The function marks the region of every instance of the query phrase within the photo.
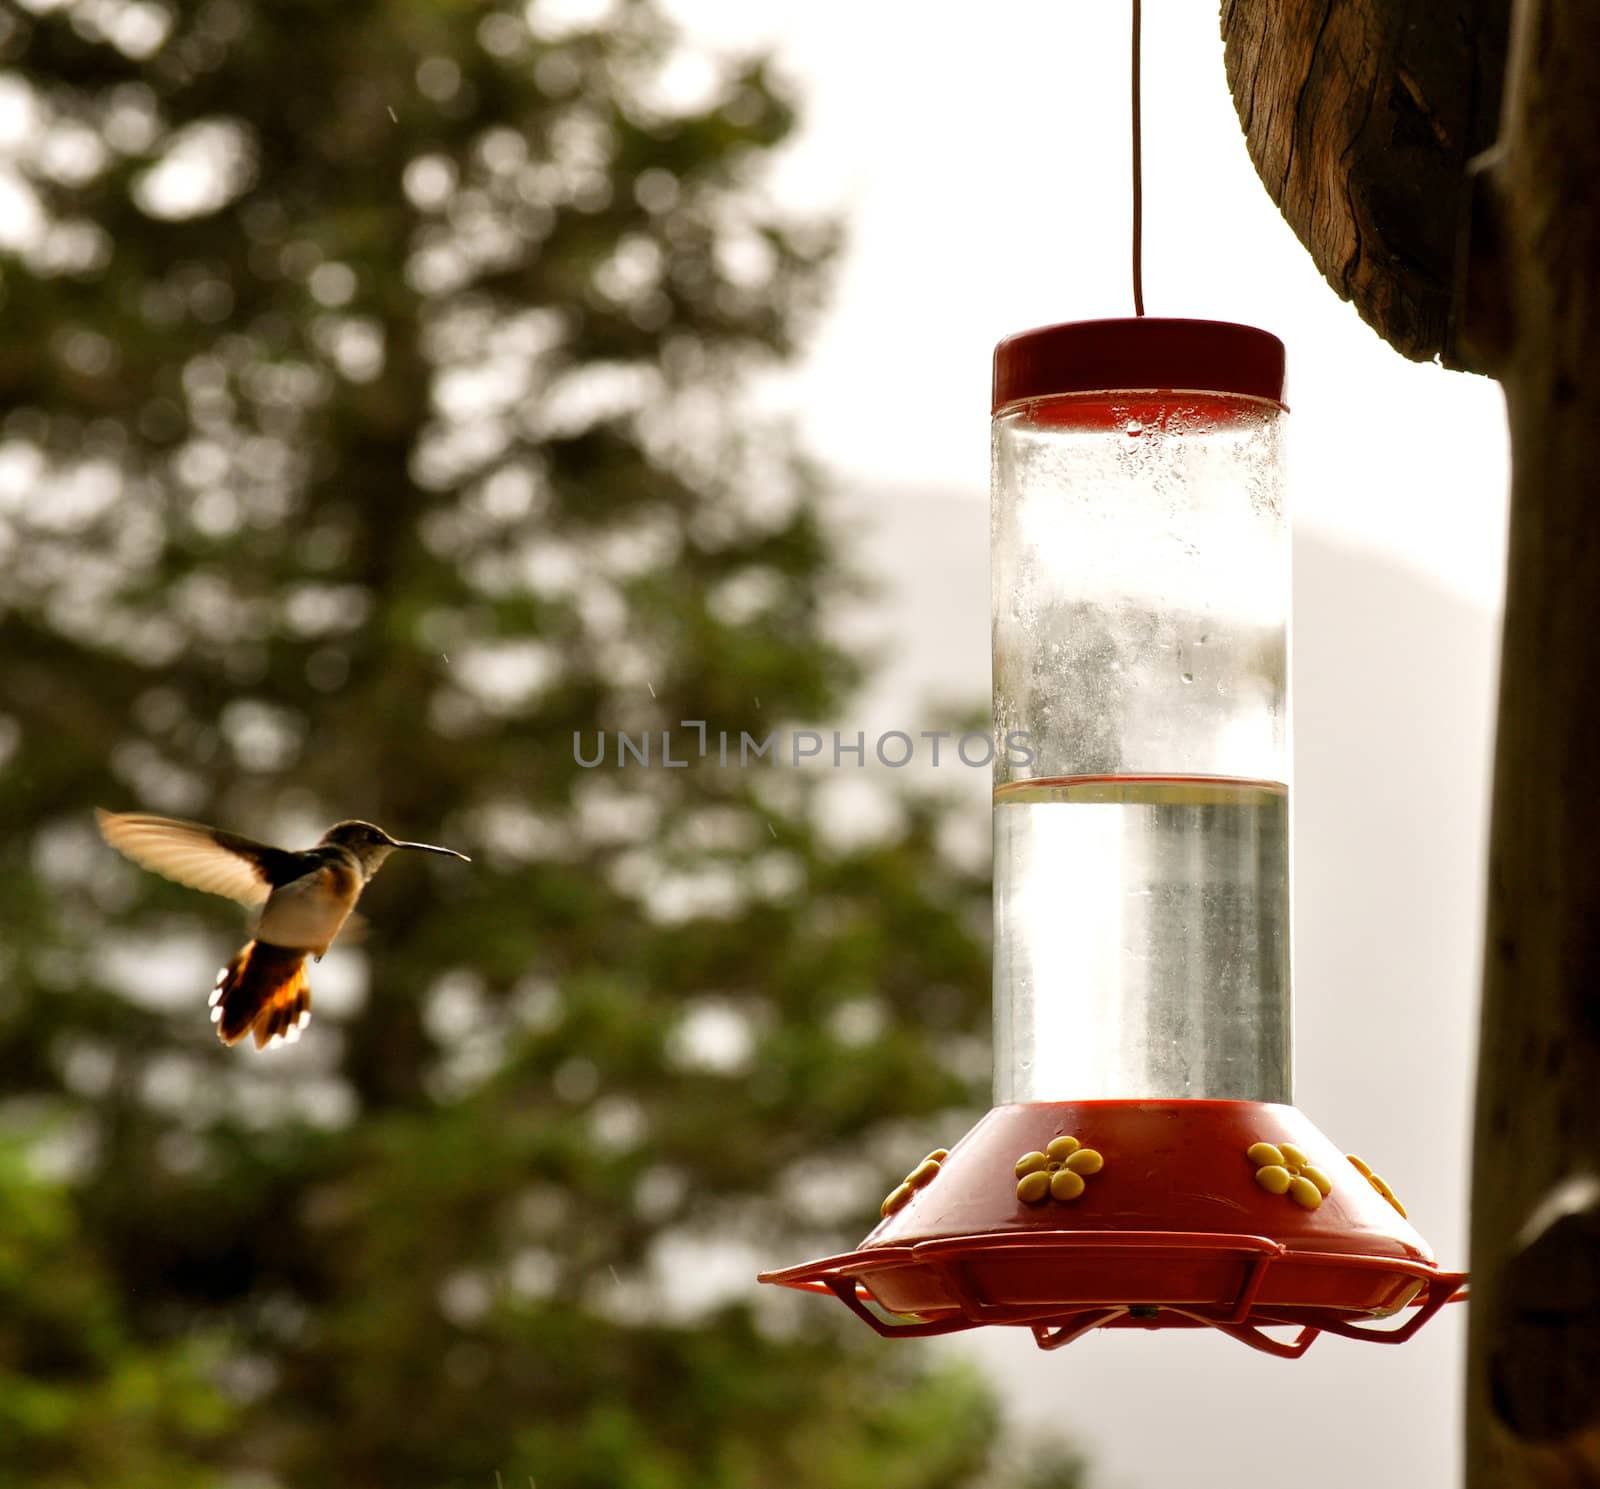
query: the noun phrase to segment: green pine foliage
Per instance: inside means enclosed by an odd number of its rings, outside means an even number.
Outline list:
[[[766,61],[698,57],[647,0],[594,7],[449,0],[36,0],[0,9],[0,1067],[0,1482],[30,1485],[614,1489],[918,1489],[1030,1480],[999,1448],[998,1410],[979,1380],[874,1337],[830,1303],[753,1287],[752,1271],[852,1246],[906,1162],[960,1132],[980,1104],[987,1002],[987,877],[941,850],[942,803],[905,800],[884,835],[844,841],[823,823],[817,774],[777,767],[579,768],[573,737],[706,726],[756,736],[841,715],[859,671],[825,626],[853,585],[788,434],[748,414],[749,381],[790,352],[820,297],[835,230],[776,210],[761,175],[795,118]],[[317,1018],[292,1050],[222,1049],[204,1015],[213,971],[244,931],[232,908],[132,869],[94,837],[93,805],[194,817],[300,847],[349,815],[472,853],[474,865],[403,856],[366,896],[371,935],[313,969]],[[1032,1480],[1057,1489],[1080,1479],[1054,1458]]]

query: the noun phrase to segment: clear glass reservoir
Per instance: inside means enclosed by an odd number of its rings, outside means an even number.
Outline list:
[[[991,523],[994,706],[995,1102],[1157,1098],[1292,1101],[1287,661],[1290,550],[1281,471],[1282,345],[1265,332],[1218,322],[1142,320],[1055,326],[1004,341],[996,351]]]

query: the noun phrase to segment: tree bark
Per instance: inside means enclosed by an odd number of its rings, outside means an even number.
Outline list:
[[[1468,176],[1460,170],[1484,129],[1503,63],[1490,5],[1428,9],[1391,0],[1316,5],[1291,13],[1263,0],[1230,0],[1223,11],[1230,81],[1259,171],[1324,274],[1399,351],[1485,370],[1504,385],[1514,467],[1500,690],[1474,1159],[1467,1401],[1468,1489],[1600,1486],[1600,784],[1590,766],[1600,742],[1600,499],[1593,489],[1600,452],[1600,7],[1596,0],[1516,0],[1499,141]],[[1382,143],[1410,98],[1436,141]],[[1418,164],[1411,194],[1394,190]]]

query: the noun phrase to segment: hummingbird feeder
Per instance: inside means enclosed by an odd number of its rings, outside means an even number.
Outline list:
[[[1383,1179],[1331,1142],[1292,1104],[1288,675],[1289,549],[1282,469],[1284,347],[1268,332],[1225,322],[1142,318],[1054,325],[1003,340],[994,353],[991,540],[994,729],[994,1108],[957,1143],[929,1154],[887,1196],[879,1225],[852,1252],[765,1274],[761,1280],[834,1295],[883,1336],[916,1338],[992,1324],[1024,1326],[1049,1350],[1100,1327],[1212,1327],[1268,1353],[1297,1358],[1321,1332],[1394,1344],[1409,1338],[1460,1290],[1464,1275],[1442,1270]],[[1291,1339],[1264,1332],[1273,1325],[1299,1326]]]

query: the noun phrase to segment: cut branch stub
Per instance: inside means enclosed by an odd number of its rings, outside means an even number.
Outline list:
[[[1409,0],[1323,0],[1291,7],[1274,0],[1225,0],[1222,16],[1226,74],[1253,161],[1269,193],[1332,287],[1394,348],[1410,359],[1456,361],[1450,340],[1450,315],[1468,161],[1493,141],[1498,121],[1510,0],[1462,0],[1449,7]]]
[[[1600,1182],[1582,1178],[1555,1188],[1521,1236],[1505,1265],[1497,1298],[1496,1341],[1488,1362],[1490,1398],[1500,1421],[1521,1439],[1543,1442],[1577,1439],[1600,1426],[1600,1402],[1594,1387],[1600,1376]]]

